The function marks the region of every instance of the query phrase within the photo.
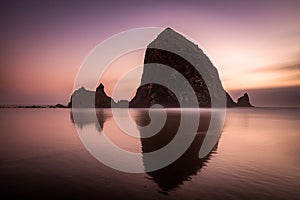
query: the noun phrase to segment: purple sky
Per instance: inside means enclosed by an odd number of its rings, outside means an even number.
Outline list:
[[[235,98],[248,90],[254,105],[263,106],[300,106],[300,45],[300,1],[229,1],[105,1],[107,3],[78,1],[2,1],[0,12],[1,39],[0,56],[0,104],[44,104],[67,103],[72,92],[75,78],[80,66],[84,59],[95,46],[112,35],[132,28],[145,27],[170,27],[194,39],[205,51],[218,69],[224,86]],[[103,80],[107,93],[111,93],[112,87],[108,81],[114,78],[108,74]]]

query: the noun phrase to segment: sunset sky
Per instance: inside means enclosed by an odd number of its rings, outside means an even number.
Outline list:
[[[46,104],[67,103],[73,90],[74,81],[81,64],[94,47],[114,34],[134,28],[145,27],[170,27],[192,38],[204,50],[218,70],[224,87],[235,99],[245,92],[249,92],[252,103],[259,106],[300,106],[300,1],[295,0],[251,1],[153,1],[115,1],[111,0],[104,3],[99,2],[71,1],[4,1],[1,5],[0,12],[1,40],[0,53],[0,104],[4,105],[19,104]],[[119,74],[133,65],[143,63],[143,50],[117,60],[106,74],[102,81],[109,96],[114,84],[118,79]],[[140,77],[136,77],[134,84],[138,84]]]

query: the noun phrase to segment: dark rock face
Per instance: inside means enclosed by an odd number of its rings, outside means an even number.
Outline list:
[[[179,107],[179,103],[174,93],[165,87],[157,84],[147,84],[138,88],[136,95],[130,102],[130,107],[139,107],[141,108],[150,107],[155,104],[159,104],[164,106],[165,107]]]
[[[95,97],[95,93],[96,92],[87,90],[83,87],[82,87],[75,91],[74,91],[71,97],[71,101],[69,102],[68,107],[83,108],[90,108],[95,107],[95,103],[94,99]]]
[[[253,107],[250,102],[249,97],[247,93],[245,93],[242,97],[238,98],[237,106],[240,107]]]
[[[118,108],[127,108],[129,105],[129,101],[127,100],[121,100],[113,104],[113,107]]]
[[[107,96],[104,90],[104,86],[102,83],[97,87],[95,95],[95,107],[98,108],[110,108],[112,103],[114,104],[115,103],[112,99],[111,97]]]
[[[71,97],[71,101],[69,102],[68,107],[83,108],[94,108],[92,107],[101,108],[110,108],[112,103],[114,103],[114,101],[110,98],[112,97],[107,96],[104,90],[104,87],[102,83],[97,87],[96,92],[87,90],[83,87],[82,87],[74,92]]]
[[[137,91],[135,96],[130,103],[130,107],[149,107],[155,104],[160,104],[166,107],[179,107],[180,103],[184,102],[187,105],[195,105],[195,99],[191,98],[193,94],[186,91],[179,80],[178,72],[187,80],[189,85],[191,86],[197,97],[196,102],[201,107],[210,107],[211,103],[210,94],[207,85],[211,88],[212,96],[218,98],[219,94],[215,91],[220,91],[224,92],[217,70],[213,65],[209,59],[198,46],[194,44],[178,33],[167,27],[152,43],[148,45],[145,55],[143,73],[140,86]],[[236,105],[226,92],[227,104],[228,107],[232,107]],[[168,66],[174,69],[174,73],[167,72],[164,66]],[[157,84],[152,84],[153,80],[159,80],[158,82],[163,83],[164,86]],[[175,95],[169,88],[175,88],[178,99]],[[196,65],[194,66],[188,61],[192,61]],[[203,78],[202,75],[206,76],[206,82]]]
[[[226,92],[226,95],[227,107],[236,107],[237,105],[232,99],[230,95]]]

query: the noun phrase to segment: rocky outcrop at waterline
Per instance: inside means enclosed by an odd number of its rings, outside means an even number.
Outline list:
[[[82,87],[77,90],[72,94],[70,102],[68,103],[68,107],[83,108],[110,108],[112,107],[117,108],[121,108],[128,107],[129,103],[127,100],[121,100],[116,102],[104,92],[104,85],[101,83],[96,89],[96,91],[92,91],[88,90],[83,87]]]
[[[253,107],[251,103],[250,102],[249,97],[247,93],[245,93],[242,97],[238,98],[237,106],[240,107]]]
[[[105,92],[104,93],[104,88],[103,84],[101,84],[97,87],[96,91],[92,91],[88,90],[83,87],[82,87],[77,90],[72,94],[70,102],[69,101],[68,107],[83,108],[92,108],[96,107],[101,108],[110,108],[113,101],[111,98],[112,97],[107,96]]]

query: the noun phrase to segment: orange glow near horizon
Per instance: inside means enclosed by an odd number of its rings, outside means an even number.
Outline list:
[[[98,84],[102,83],[104,84],[106,93],[110,96],[115,100],[119,100],[124,99],[124,96],[128,96],[127,93],[131,93],[131,98],[133,97],[137,88],[139,87],[142,74],[142,68],[139,68],[138,70],[131,74],[130,71],[135,68],[138,67],[143,66],[143,61],[145,50],[138,50],[126,54],[120,57],[111,63],[111,64],[107,69],[103,75],[104,76],[100,79]],[[121,85],[121,92],[117,93],[113,96],[113,92],[114,88],[118,82],[127,73],[129,73],[130,77],[126,79],[126,84]],[[132,89],[136,89],[134,91],[128,91],[132,88]]]
[[[267,60],[256,60],[251,62],[245,63],[243,68],[233,68],[217,67],[219,72],[220,78],[224,88],[228,91],[239,90],[273,88],[277,88],[293,86],[300,86],[300,71],[290,70],[283,68],[284,64],[280,65],[276,65],[269,67],[251,67],[254,66],[268,65]],[[123,91],[112,96],[114,88],[117,83],[122,77],[124,75],[137,66],[143,66],[144,50],[138,50],[124,55],[112,62],[105,72],[101,80],[97,84],[104,83],[106,93],[111,96],[116,100],[126,99],[124,97],[130,87],[137,89],[140,83],[142,72],[141,70],[129,78],[132,78],[125,83],[129,83],[120,87],[124,90]],[[248,58],[244,56],[241,53],[236,55],[238,59],[235,64],[237,66],[243,64],[243,60],[251,59],[251,55],[248,55]],[[231,60],[235,60],[229,54],[225,63],[229,63]],[[136,94],[133,91],[131,98]],[[222,55],[226,58],[226,52]],[[285,65],[291,65],[294,63],[288,63]],[[212,63],[216,63],[213,59]],[[283,70],[277,70],[279,68]]]
[[[32,49],[21,56],[19,61],[14,59],[9,62],[11,67],[1,70],[6,76],[1,80],[2,86],[7,85],[13,86],[15,91],[26,96],[35,96],[39,94],[45,97],[51,98],[55,95],[57,99],[64,99],[66,104],[73,90],[73,83],[75,79],[77,71],[84,57],[78,53],[79,59],[64,57],[68,59],[42,58],[46,55],[37,52],[39,50]],[[274,60],[272,56],[263,58],[255,58],[259,56],[249,52],[242,52],[236,53],[237,49],[230,51],[226,51],[220,47],[220,50],[209,45],[209,48],[202,48],[206,53],[218,70],[224,88],[228,91],[241,89],[244,90],[251,89],[270,88],[296,86],[300,86],[300,72],[299,67],[289,71],[288,65],[297,65],[297,62],[287,62],[283,64],[273,64]],[[130,70],[138,66],[143,66],[144,50],[131,52],[120,57],[114,61],[108,68],[99,82],[104,84],[106,93],[111,96],[114,88],[118,80]],[[122,85],[123,92],[117,94],[112,98],[116,100],[124,99],[125,94],[129,92],[127,88],[137,88],[140,83],[142,71],[132,76],[127,85]],[[14,71],[14,66],[22,65],[25,70],[21,70],[17,67]],[[30,56],[33,54],[40,57],[35,59]],[[57,51],[53,57],[61,56]],[[87,89],[93,90],[96,88],[88,88]],[[251,60],[245,63],[244,60]],[[51,69],[55,66],[55,71]],[[288,56],[285,60],[289,60]],[[131,96],[133,98],[134,91]],[[286,69],[283,67],[287,65]]]

